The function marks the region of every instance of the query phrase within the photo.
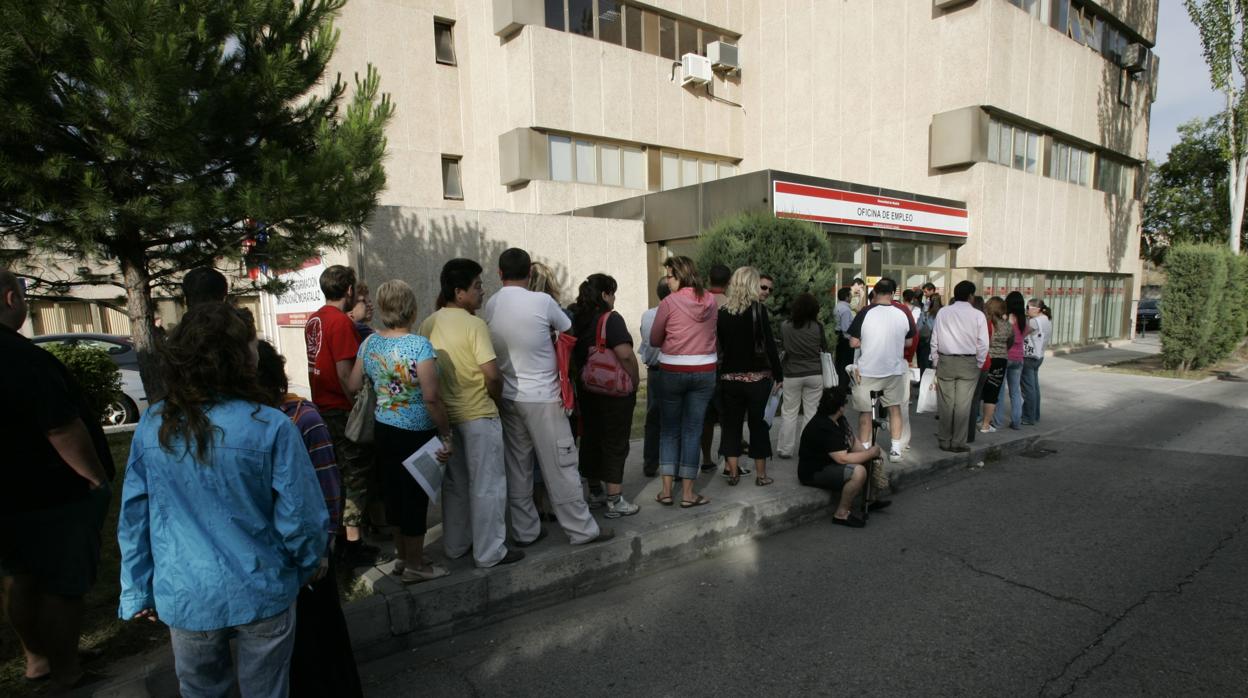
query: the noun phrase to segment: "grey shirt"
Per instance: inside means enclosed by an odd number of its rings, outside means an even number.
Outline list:
[[[783,372],[786,377],[801,377],[821,374],[822,370],[820,355],[825,346],[823,326],[817,322],[808,323],[800,329],[794,327],[791,321],[787,320],[782,323],[780,330],[781,347],[783,352],[782,364]]]
[[[844,301],[838,301],[833,311],[837,332],[843,337],[847,337],[850,325],[852,324],[854,317],[854,312],[848,302]]]

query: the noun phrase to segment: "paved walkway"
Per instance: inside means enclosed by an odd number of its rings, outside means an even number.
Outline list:
[[[711,499],[711,505],[689,509],[659,505],[653,500],[660,488],[659,479],[642,475],[641,442],[634,440],[623,485],[628,498],[642,505],[638,515],[608,521],[596,510],[601,525],[613,527],[618,535],[608,543],[572,547],[555,523],[547,523],[548,538],[526,550],[527,558],[517,564],[485,570],[475,569],[468,558],[446,562],[439,551],[440,526],[433,526],[426,541],[431,558],[450,567],[450,577],[405,587],[378,568],[364,574],[377,593],[346,608],[358,660],[365,661],[516,614],[604,589],[636,577],[830,515],[830,496],[822,491],[801,486],[795,478],[796,460],[774,459],[768,469],[776,484],[758,488],[750,475],[733,488],[716,472],[701,475],[696,489]],[[986,461],[1026,450],[1043,439],[1060,439],[1062,430],[1095,423],[1099,415],[1190,389],[1199,382],[1106,372],[1097,367],[1159,352],[1155,336],[1144,340],[1048,358],[1040,369],[1043,400],[1040,425],[978,435],[970,454],[950,454],[937,449],[935,416],[912,414],[912,444],[902,464],[888,464],[897,490],[896,505],[876,516],[906,516],[908,500],[923,489],[924,481],[948,469],[982,466]],[[119,680],[86,695],[165,695],[174,684],[167,649],[116,668]]]

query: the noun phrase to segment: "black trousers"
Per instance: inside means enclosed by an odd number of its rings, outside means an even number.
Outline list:
[[[402,536],[417,537],[426,535],[429,499],[427,494],[401,463],[437,434],[437,430],[413,431],[376,422],[375,427],[375,444],[376,462],[381,470],[385,489],[382,494],[387,522],[392,526],[398,526]]]
[[[838,379],[838,387],[844,391],[848,391],[849,383],[849,378],[847,372],[846,367],[853,363],[854,359],[854,350],[850,345],[847,337],[839,336],[837,342],[834,359],[834,364]]]
[[[329,571],[320,581],[300,588],[296,603],[295,641],[291,661],[290,696],[328,696],[357,698],[363,695],[346,623],[339,599],[336,570],[331,555]]]
[[[740,457],[744,452],[742,436],[744,423],[748,420],[750,431],[750,457],[757,459],[772,457],[768,423],[764,419],[765,410],[774,383],[770,378],[753,382],[748,382],[720,380],[719,384],[722,399],[721,414],[721,435],[720,454],[726,457]]]

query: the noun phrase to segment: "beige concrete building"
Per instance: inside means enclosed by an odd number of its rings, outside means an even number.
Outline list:
[[[1123,336],[1139,283],[1138,240],[1150,109],[1156,82],[1156,0],[551,0],[350,0],[339,22],[341,41],[331,69],[349,76],[373,62],[398,109],[389,132],[387,206],[496,212],[624,217],[642,221],[648,251],[613,257],[607,270],[568,265],[571,276],[641,267],[653,280],[656,258],[689,247],[704,220],[661,212],[748,190],[760,196],[740,204],[818,221],[836,242],[842,279],[890,274],[907,286],[931,280],[942,288],[969,277],[990,294],[1016,289],[1048,299],[1055,309],[1057,343],[1081,343]],[[617,243],[609,226],[574,237],[569,246],[607,248]],[[480,214],[481,239],[519,245],[514,235]],[[530,235],[530,250],[540,257],[569,258],[568,250],[542,250]],[[621,288],[631,307],[645,305],[643,289]],[[377,219],[369,234],[385,237],[393,215]],[[768,181],[747,184],[742,175],[764,171]],[[542,229],[541,219],[527,219],[527,230]]]

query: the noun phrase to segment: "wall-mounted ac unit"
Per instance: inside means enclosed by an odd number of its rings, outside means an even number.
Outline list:
[[[740,69],[739,49],[737,45],[719,41],[707,43],[707,57],[710,61],[713,67],[717,69],[732,70]]]
[[[713,75],[711,62],[708,58],[692,53],[687,53],[682,56],[682,86],[690,84],[706,84],[711,82]]]
[[[1142,44],[1136,43],[1131,43],[1126,48],[1122,57],[1122,67],[1133,73],[1142,72],[1148,65],[1150,53],[1149,49]]]

